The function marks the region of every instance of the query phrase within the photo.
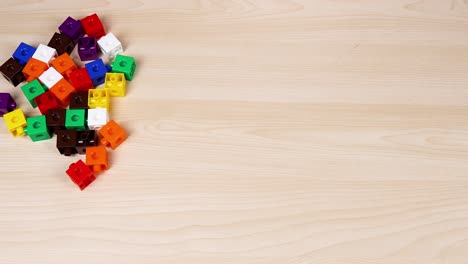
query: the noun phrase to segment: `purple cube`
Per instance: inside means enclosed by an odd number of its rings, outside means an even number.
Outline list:
[[[16,103],[9,93],[0,93],[0,117],[4,116],[3,115],[16,109]]]
[[[80,37],[78,40],[78,53],[81,60],[84,61],[94,60],[98,59],[98,52],[96,38],[94,37]]]
[[[83,36],[84,35],[84,31],[80,22],[70,17],[68,17],[58,28],[60,32],[69,37],[76,43],[79,37]]]

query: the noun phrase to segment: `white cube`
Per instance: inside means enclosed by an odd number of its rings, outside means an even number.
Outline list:
[[[55,49],[42,44],[39,44],[38,48],[37,48],[32,57],[33,58],[46,63],[47,65],[56,55],[57,57],[57,53]]]
[[[39,80],[50,89],[51,88],[60,81],[63,77],[55,68],[51,67],[39,76]]]
[[[116,38],[114,34],[110,33],[108,33],[108,34],[102,37],[97,41],[102,53],[108,57],[110,61],[114,60],[117,54],[123,53],[123,49],[120,41]]]
[[[87,123],[90,130],[97,130],[101,128],[109,122],[109,116],[108,112],[106,108],[95,108],[93,109],[88,109],[88,119]]]

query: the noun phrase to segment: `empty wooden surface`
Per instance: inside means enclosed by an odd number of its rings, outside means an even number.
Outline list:
[[[64,173],[69,164],[83,156],[67,158],[59,155],[52,140],[33,144],[28,138],[13,138],[8,134],[4,122],[0,121],[0,263],[148,263],[409,264],[467,264],[468,257],[468,2],[461,0],[277,0],[73,1],[0,1],[0,60],[6,60],[21,40],[32,44],[47,43],[59,24],[69,15],[78,18],[96,12],[101,15],[106,28],[121,39],[128,55],[137,57],[138,70],[125,98],[113,99],[111,116],[129,131],[129,139],[111,155],[111,168],[84,191],[80,191]],[[2,78],[0,91],[10,91],[29,116],[39,112],[31,108],[18,88],[13,88]]]

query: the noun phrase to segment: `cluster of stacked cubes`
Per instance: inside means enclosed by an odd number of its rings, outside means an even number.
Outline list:
[[[135,58],[123,55],[122,43],[111,33],[106,34],[102,22],[96,13],[79,20],[68,17],[58,28],[60,33],[54,33],[47,46],[42,44],[35,47],[22,42],[13,54],[0,68],[2,75],[15,87],[21,84],[21,90],[33,108],[38,108],[42,115],[26,117],[22,109],[18,107],[10,93],[0,93],[0,116],[3,116],[8,129],[13,136],[29,136],[33,142],[52,139],[56,133],[56,147],[62,155],[70,156],[76,154],[86,155],[85,163],[81,159],[71,164],[66,172],[74,183],[82,190],[95,180],[98,174],[109,169],[107,147],[114,150],[128,138],[125,130],[116,122],[109,119],[110,101],[111,97],[122,97],[126,95],[127,82],[132,80],[136,69]],[[89,61],[80,69],[70,56],[76,46],[80,61]],[[109,66],[100,57],[100,53],[108,58]]]

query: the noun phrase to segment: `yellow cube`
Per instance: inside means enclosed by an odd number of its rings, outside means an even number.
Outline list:
[[[6,123],[6,125],[11,134],[15,137],[20,136],[24,136],[25,134],[24,128],[25,128],[27,123],[26,120],[25,116],[22,110],[22,109],[19,108],[15,110],[8,113],[3,116]]]
[[[110,96],[121,97],[125,96],[126,94],[126,82],[125,75],[122,73],[108,73],[106,74],[105,83],[105,89],[108,89]]]
[[[105,108],[110,111],[110,97],[108,89],[90,89],[88,92],[88,104],[89,108],[93,109],[94,108]]]

